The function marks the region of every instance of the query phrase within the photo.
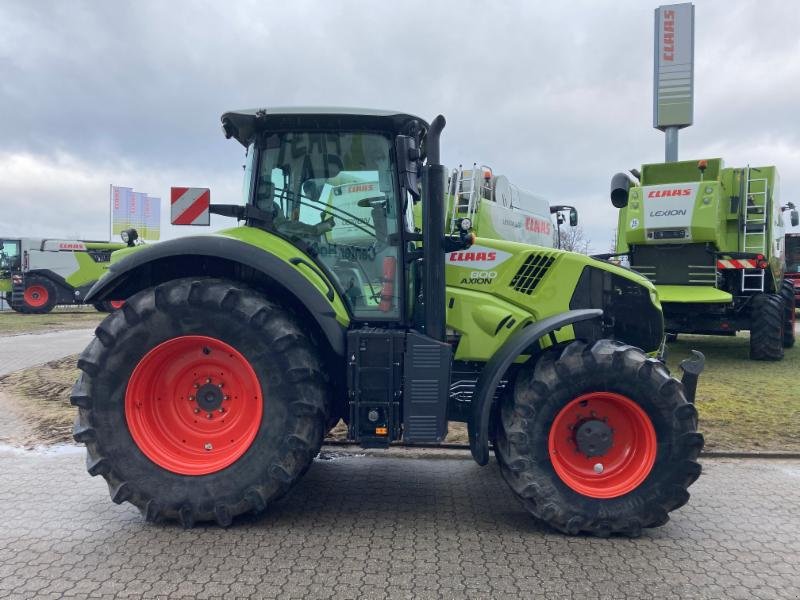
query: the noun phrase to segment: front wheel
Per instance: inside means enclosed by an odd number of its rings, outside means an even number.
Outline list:
[[[759,293],[754,296],[751,301],[750,358],[754,360],[775,361],[783,359],[784,355],[785,334],[784,327],[786,317],[783,298],[779,294]]]
[[[148,520],[176,520],[188,527],[199,521],[215,521],[224,527],[242,512],[260,512],[272,501],[285,494],[307,469],[321,446],[326,418],[327,385],[317,349],[291,313],[244,285],[220,279],[179,279],[138,293],[102,322],[93,341],[81,355],[78,365],[83,372],[73,390],[72,403],[80,407],[73,434],[76,440],[86,444],[88,473],[106,478],[114,502],[128,501],[137,506]]]
[[[604,537],[613,534],[636,536],[645,528],[666,524],[669,512],[685,504],[689,497],[687,489],[698,477],[701,469],[696,460],[704,442],[697,430],[697,411],[685,398],[682,387],[657,360],[649,358],[640,350],[609,339],[593,343],[573,342],[562,351],[545,354],[534,366],[526,365],[518,372],[512,394],[507,394],[501,402],[496,451],[504,478],[531,514],[567,534],[587,533]]]

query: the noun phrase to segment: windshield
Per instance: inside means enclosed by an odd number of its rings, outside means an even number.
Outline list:
[[[20,240],[0,240],[0,272],[15,271],[20,269]]]
[[[353,313],[362,318],[389,318],[398,316],[397,273],[398,242],[392,236],[398,228],[394,161],[391,136],[375,133],[357,133],[284,132],[266,134],[259,142],[258,170],[250,200],[261,210],[272,213],[272,228],[280,235],[311,251],[337,280]]]

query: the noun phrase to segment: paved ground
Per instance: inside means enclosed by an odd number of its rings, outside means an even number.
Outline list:
[[[640,540],[571,538],[551,532],[528,516],[508,491],[494,465],[482,469],[468,460],[349,457],[318,461],[294,492],[262,518],[241,520],[227,530],[211,527],[191,530],[146,524],[132,506],[111,504],[103,480],[85,475],[80,453],[45,455],[0,449],[0,598],[135,597],[213,598],[533,598],[797,598],[800,591],[800,461],[705,461],[705,473],[693,488],[693,499],[663,528],[648,531]]]
[[[0,338],[0,375],[23,369],[80,352],[86,347],[94,335],[94,329],[77,329],[73,330],[11,336]]]

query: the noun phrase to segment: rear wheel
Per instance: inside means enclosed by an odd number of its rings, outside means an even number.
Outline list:
[[[34,276],[26,277],[26,284],[23,292],[22,311],[26,313],[41,314],[51,312],[56,305],[57,297],[57,290],[54,284],[46,278]]]
[[[783,279],[780,294],[784,303],[784,317],[783,348],[790,348],[794,346],[795,340],[796,306],[795,289],[792,281]]]
[[[286,493],[310,465],[321,444],[325,426],[327,386],[315,346],[291,314],[253,290],[233,282],[215,279],[180,279],[138,293],[99,325],[96,338],[82,354],[78,364],[83,372],[73,391],[72,402],[79,407],[73,437],[87,446],[88,473],[106,478],[114,502],[128,501],[137,506],[148,520],[176,520],[188,527],[199,521],[214,521],[224,526],[242,512],[260,512],[272,501]]]
[[[105,301],[94,303],[93,305],[96,310],[100,312],[107,312],[109,313],[119,309],[124,305],[124,300],[112,300],[110,301]]]
[[[575,341],[559,353],[547,353],[533,366],[524,366],[518,374],[513,391],[502,400],[496,447],[503,476],[528,510],[553,527],[568,534],[587,533],[600,536],[615,534],[638,536],[643,528],[665,524],[669,512],[683,505],[689,499],[688,486],[696,480],[702,470],[696,460],[703,445],[703,438],[697,431],[697,412],[684,396],[681,384],[669,375],[662,363],[645,355],[638,349],[607,339],[590,345]]]
[[[784,330],[785,312],[783,298],[777,294],[758,293],[754,296],[751,303],[750,352],[750,358],[754,360],[774,361],[781,360],[784,354]]]

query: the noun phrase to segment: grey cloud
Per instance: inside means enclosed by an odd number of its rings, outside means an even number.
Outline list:
[[[605,250],[616,220],[606,196],[608,180],[615,171],[663,158],[663,136],[651,127],[653,3],[627,2],[522,3],[440,2],[373,3],[359,2],[7,2],[0,5],[0,154],[33,156],[46,163],[66,154],[87,172],[89,205],[65,195],[61,220],[51,226],[69,234],[86,213],[104,204],[108,183],[126,184],[165,197],[170,184],[213,184],[231,194],[238,190],[242,148],[221,138],[218,119],[223,110],[262,105],[319,104],[397,108],[429,118],[440,112],[448,116],[443,155],[448,164],[485,162],[523,187],[578,206],[595,250]],[[800,6],[783,2],[720,2],[697,1],[697,97],[694,126],[681,132],[681,158],[692,158],[713,150],[729,160],[779,164],[785,198],[798,196],[800,170],[795,159],[800,147],[796,113],[800,89]],[[0,182],[0,206],[16,208],[4,214],[0,229],[13,231],[36,221],[41,202],[53,201],[53,190],[34,193]],[[106,216],[90,218],[101,229]]]

